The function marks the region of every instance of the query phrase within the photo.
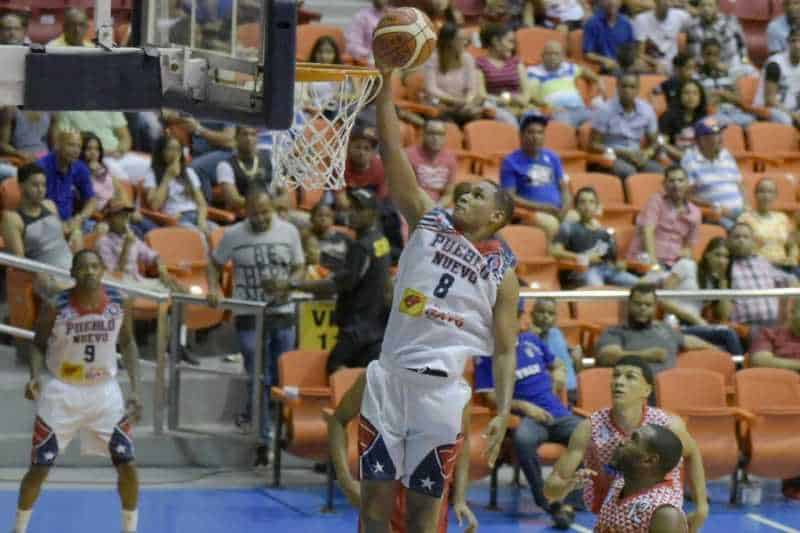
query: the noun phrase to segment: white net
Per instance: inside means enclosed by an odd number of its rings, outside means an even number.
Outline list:
[[[381,78],[378,72],[364,69],[350,74],[346,69],[340,69],[337,76],[325,76],[321,69],[320,81],[297,81],[295,85],[295,119],[289,130],[273,132],[272,160],[274,176],[288,188],[320,189],[335,190],[344,188],[344,173],[348,140],[358,114],[375,96],[381,85]]]

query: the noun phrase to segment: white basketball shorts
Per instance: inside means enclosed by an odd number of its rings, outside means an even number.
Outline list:
[[[408,489],[437,498],[441,497],[447,479],[455,464],[457,440],[461,432],[463,410],[471,396],[471,389],[463,379],[450,379],[420,374],[402,369],[388,369],[378,361],[372,361],[367,368],[367,382],[362,402],[359,436],[360,471],[362,480],[381,481],[400,480]]]
[[[37,415],[34,428],[32,458],[32,464],[51,465],[58,454],[65,450],[79,431],[82,454],[110,456],[115,464],[133,461],[133,445],[130,426],[125,417],[125,409],[121,390],[116,380],[93,385],[72,385],[49,376],[42,379],[40,397],[37,403]]]

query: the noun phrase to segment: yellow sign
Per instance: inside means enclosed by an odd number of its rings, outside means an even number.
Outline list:
[[[374,251],[376,257],[382,257],[387,254],[390,253],[391,249],[390,243],[386,237],[377,240],[373,243]]]
[[[308,301],[299,303],[298,310],[298,349],[305,350],[331,350],[336,343],[338,328],[333,322],[333,314],[336,302],[330,301]]]
[[[80,364],[74,364],[67,361],[63,361],[60,368],[60,379],[67,381],[80,381],[84,379],[84,365]]]
[[[414,317],[418,317],[422,315],[428,298],[422,293],[410,288],[406,288],[403,293],[399,306],[399,311]]]

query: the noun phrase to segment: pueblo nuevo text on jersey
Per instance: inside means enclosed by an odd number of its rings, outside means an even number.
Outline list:
[[[65,333],[67,336],[72,335],[74,343],[100,343],[109,341],[109,334],[115,331],[116,321],[113,317],[105,320],[77,321],[69,321],[65,326]]]
[[[432,259],[432,263],[441,267],[445,270],[468,281],[473,284],[477,283],[479,276],[485,280],[488,276],[488,272],[480,272],[482,257],[476,250],[454,238],[442,233],[437,233],[430,244],[431,247],[437,248]]]

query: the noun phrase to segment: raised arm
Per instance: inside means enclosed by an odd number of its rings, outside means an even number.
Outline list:
[[[550,475],[544,482],[544,495],[550,501],[562,501],[575,487],[577,481],[576,476],[579,467],[583,461],[591,436],[591,427],[588,419],[582,421],[576,428],[570,438],[567,451],[561,456],[554,466]]]
[[[385,171],[385,179],[388,184],[391,198],[398,209],[412,230],[424,213],[433,208],[435,204],[431,199],[419,186],[413,169],[402,147],[402,137],[394,104],[391,98],[391,80],[393,72],[383,72],[383,85],[376,100],[378,132],[380,141],[380,151]]]
[[[667,427],[680,439],[683,446],[683,455],[687,462],[688,477],[692,487],[696,509],[688,517],[689,529],[690,533],[698,533],[709,514],[709,507],[706,492],[706,481],[702,456],[695,440],[689,433],[683,421],[679,418],[672,416]]]

